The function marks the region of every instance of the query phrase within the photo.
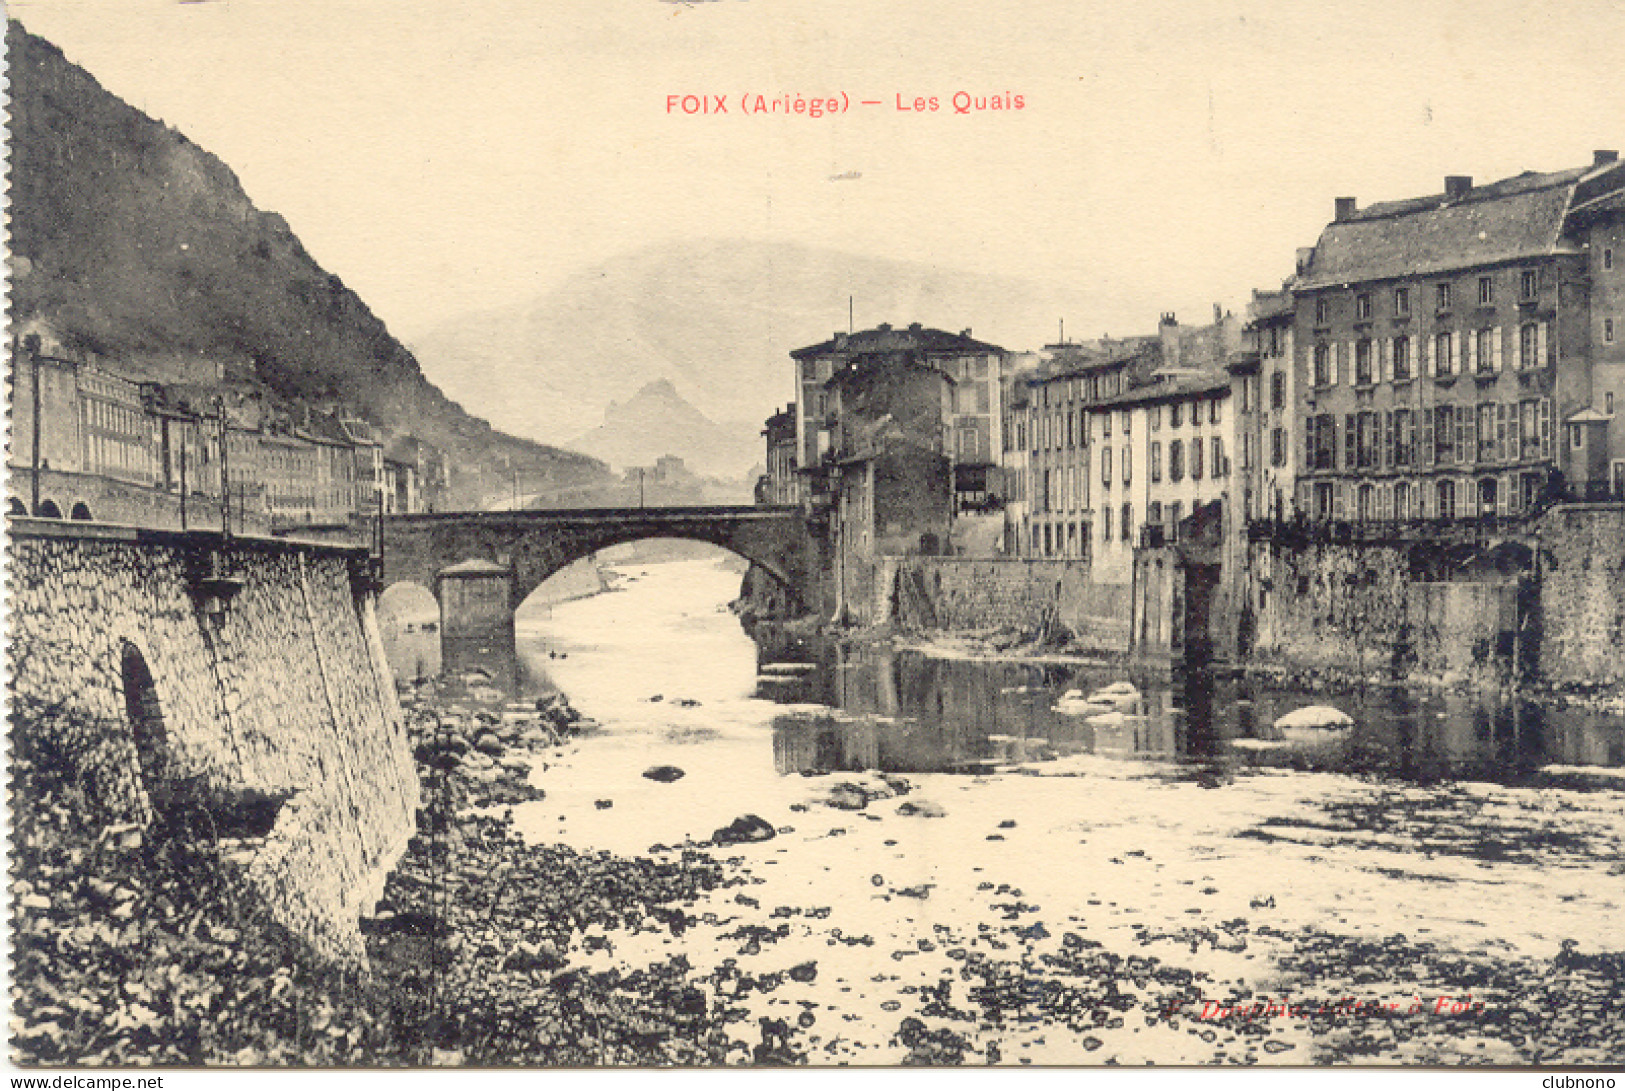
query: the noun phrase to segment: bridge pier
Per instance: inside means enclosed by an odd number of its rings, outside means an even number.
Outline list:
[[[516,641],[514,623],[514,574],[513,567],[481,559],[470,559],[440,570],[435,576],[435,595],[440,607],[441,622],[440,633],[442,671],[456,674],[477,666],[499,677],[513,674],[516,666]]]

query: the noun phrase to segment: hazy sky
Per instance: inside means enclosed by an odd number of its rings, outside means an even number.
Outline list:
[[[1588,162],[1593,148],[1625,146],[1624,5],[1617,0],[1573,0],[1558,6],[1488,0],[1135,2],[903,3],[765,0],[586,2],[251,0],[23,0],[9,10],[123,99],[177,127],[234,168],[257,206],[282,213],[316,259],[351,285],[404,340],[468,310],[533,296],[568,273],[649,242],[720,235],[791,241],[992,273],[1033,275],[1124,303],[1066,315],[1069,331],[1149,331],[1164,309],[1203,318],[1214,300],[1240,308],[1252,286],[1278,286],[1299,246],[1312,244],[1341,193],[1366,202],[1438,191],[1447,172],[1491,178]],[[849,95],[852,112],[836,117],[741,116],[740,95]],[[728,116],[667,115],[668,94],[727,95]],[[1024,110],[955,115],[950,97],[1020,94]],[[938,98],[938,113],[897,112],[896,95]],[[1057,316],[1041,314],[1032,329],[1048,334]]]

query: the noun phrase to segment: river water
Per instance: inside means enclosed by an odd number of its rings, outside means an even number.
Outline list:
[[[1292,1062],[1350,1058],[1320,1023],[1284,1017],[1253,1037],[1207,1026],[1200,1007],[1247,996],[1408,1000],[1456,986],[1398,966],[1390,973],[1323,960],[1305,972],[1304,943],[1379,943],[1488,964],[1552,959],[1566,944],[1581,951],[1620,951],[1625,891],[1625,723],[1618,716],[1503,699],[1428,695],[1383,688],[1315,695],[1212,674],[1133,674],[1081,662],[978,659],[906,650],[752,642],[725,606],[738,591],[738,570],[707,559],[623,568],[611,593],[521,612],[519,650],[532,677],[561,690],[601,728],[545,756],[531,778],[547,797],[515,810],[526,836],[590,851],[666,856],[749,814],[778,830],[773,839],[715,850],[736,858],[741,885],[718,889],[689,908],[697,923],[679,935],[656,929],[577,937],[570,959],[587,968],[640,965],[680,953],[746,1013],[745,1040],[759,1019],[785,1020],[813,1063],[893,1064],[920,1052],[921,1033],[949,1032],[967,1060],[1011,1063]],[[1525,1059],[1520,1042],[1440,1026],[1372,1045],[1355,1060],[1494,1063]],[[1281,731],[1277,718],[1307,705],[1334,706],[1353,721],[1344,729]],[[1103,994],[1087,992],[1079,951],[1141,967]],[[1109,716],[1082,700],[1100,687],[1128,682],[1138,691]],[[662,764],[684,771],[670,784],[642,776]],[[812,981],[782,975],[814,961]]]

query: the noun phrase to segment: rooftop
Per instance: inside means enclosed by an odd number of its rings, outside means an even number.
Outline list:
[[[903,328],[894,328],[887,324],[849,334],[837,333],[831,340],[791,351],[792,358],[799,360],[807,357],[841,353],[845,354],[914,351],[929,355],[1002,354],[1007,351],[998,346],[971,338],[969,328],[957,334],[916,324]]]
[[[1327,225],[1294,287],[1304,289],[1486,265],[1548,255],[1570,249],[1563,236],[1579,183],[1585,182],[1588,193],[1616,191],[1625,183],[1625,166],[1609,161],[1552,173],[1528,172],[1474,188],[1464,178],[1462,190],[1375,204],[1365,209],[1352,209]],[[1588,203],[1608,199],[1588,197]]]

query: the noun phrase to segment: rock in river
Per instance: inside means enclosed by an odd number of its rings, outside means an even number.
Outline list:
[[[670,783],[682,778],[686,775],[684,769],[671,765],[657,765],[647,769],[641,774],[644,778],[663,783]]]
[[[777,835],[775,829],[762,818],[754,814],[747,814],[736,819],[730,825],[716,830],[712,836],[712,842],[721,845],[765,841]]]

